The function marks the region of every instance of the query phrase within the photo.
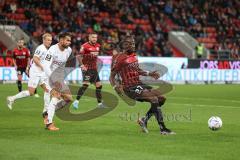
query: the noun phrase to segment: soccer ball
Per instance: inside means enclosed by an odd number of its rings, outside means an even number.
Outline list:
[[[215,131],[221,128],[222,126],[222,122],[221,118],[216,116],[214,116],[210,117],[210,119],[208,121],[208,126],[211,130]]]

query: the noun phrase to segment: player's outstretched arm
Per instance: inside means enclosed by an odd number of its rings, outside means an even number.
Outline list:
[[[161,76],[160,75],[157,71],[151,71],[153,72],[147,71],[145,71],[139,68],[139,74],[143,76],[149,76],[155,78],[153,79],[157,79]]]
[[[15,52],[13,50],[13,64],[15,68],[16,69],[17,69],[16,58]]]
[[[31,58],[30,56],[30,52],[31,51],[27,50],[27,55],[26,53],[27,59],[27,70],[29,70]]]
[[[38,47],[35,51],[34,55],[33,56],[33,61],[40,69],[41,67],[42,72],[43,71],[43,67],[40,61],[40,56],[45,56],[42,54],[44,53],[40,51],[42,50],[38,49],[41,47]]]
[[[43,71],[43,67],[41,63],[40,62],[40,58],[36,56],[33,56],[33,60],[36,65],[40,68],[41,68],[42,72]]]
[[[111,71],[110,80],[110,84],[111,84],[113,88],[117,93],[118,94],[122,96],[123,96],[123,94],[122,87],[118,84],[117,83],[115,77],[117,74],[117,72],[113,71]]]
[[[77,55],[76,57],[79,63],[79,67],[80,66],[82,70],[86,71],[87,69],[84,65],[82,61],[83,60],[83,56],[80,54],[81,55]]]
[[[149,76],[153,77],[155,79],[159,79],[160,78],[160,74],[156,71],[151,71],[153,72],[149,72]]]

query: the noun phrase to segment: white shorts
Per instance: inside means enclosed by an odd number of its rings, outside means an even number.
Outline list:
[[[33,70],[32,72],[30,69],[28,84],[28,87],[35,88],[39,87],[37,86],[39,85],[46,84],[46,80],[48,78],[44,75],[46,74],[38,74],[40,73],[35,74]]]

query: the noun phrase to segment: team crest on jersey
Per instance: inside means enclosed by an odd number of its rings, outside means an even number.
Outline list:
[[[35,54],[40,55],[40,51],[38,50],[36,50]]]
[[[96,47],[96,50],[99,51],[99,47]]]
[[[80,52],[84,51],[84,49],[85,48],[81,47]]]
[[[52,55],[48,54],[47,55],[45,58],[45,60],[50,61],[52,57]]]
[[[126,60],[127,63],[133,63],[138,61],[136,57],[135,56],[133,57],[128,57]]]
[[[25,53],[27,52],[23,52],[23,55],[27,54]]]

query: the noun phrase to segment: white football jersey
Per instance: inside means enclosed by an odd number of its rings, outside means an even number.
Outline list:
[[[35,51],[34,56],[38,57],[40,58],[40,62],[43,66],[43,62],[46,55],[48,49],[46,48],[44,44],[42,44],[38,46]],[[37,66],[33,60],[32,61],[31,68],[30,68],[32,72],[34,72],[36,74],[43,74],[43,71]]]
[[[58,45],[59,44],[54,44],[56,45],[51,46],[47,52],[46,56],[45,56],[43,65],[45,74],[48,76],[46,77],[50,77],[52,73],[56,74],[57,73],[59,75],[64,76],[64,71],[66,63],[68,59],[71,54],[72,50],[70,47],[67,48],[62,51],[60,49]],[[56,76],[55,78],[57,78]]]

